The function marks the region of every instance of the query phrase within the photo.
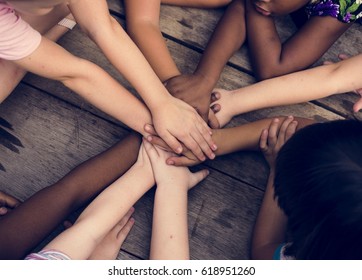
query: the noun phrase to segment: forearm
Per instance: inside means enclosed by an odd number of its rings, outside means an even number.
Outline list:
[[[228,7],[218,24],[211,38],[199,63],[195,72],[195,74],[205,77],[211,85],[211,89],[216,85],[222,71],[229,59],[241,46],[245,40],[245,12],[244,1],[240,0],[234,0]]]
[[[306,70],[271,79],[256,83],[246,87],[230,92],[231,96],[230,103],[230,109],[233,116],[260,109],[300,103],[327,97],[331,95],[351,91],[360,88],[362,84],[357,67],[362,61],[362,54],[348,60],[329,65],[321,66]]]
[[[160,1],[156,0],[151,1],[147,0],[130,0],[125,1],[126,15],[127,15],[126,20],[127,32],[136,44],[148,61],[162,82],[181,74],[177,67],[170,54],[159,27],[160,7]]]
[[[143,174],[142,169],[133,166],[130,170],[105,190],[84,210],[73,226],[58,236],[44,248],[58,250],[63,252],[73,259],[87,259],[99,243],[112,228],[128,211],[131,207],[154,183],[152,172],[149,174]]]
[[[272,259],[274,252],[278,246],[285,241],[287,222],[287,218],[282,210],[280,209],[274,196],[274,170],[271,170],[263,200],[259,212],[254,229],[251,252],[252,259]]]
[[[48,235],[71,213],[81,207],[95,196],[102,190],[125,172],[136,161],[140,143],[140,137],[135,135],[131,135],[100,154],[90,159],[76,167],[55,184],[39,191],[14,210],[9,213],[2,218],[0,224],[0,259],[21,259],[44,239]],[[12,234],[19,231],[20,227],[23,232],[22,236]]]
[[[218,147],[216,151],[216,155],[222,155],[242,150],[259,150],[259,143],[260,137],[262,130],[268,128],[270,124],[274,118],[269,118],[267,119],[259,120],[254,122],[248,123],[242,125],[237,127],[220,129],[213,130],[213,139]],[[298,123],[298,129],[311,124],[315,121],[308,119],[296,117],[294,118]],[[275,117],[279,119],[281,124],[286,117]]]
[[[151,111],[153,111],[161,103],[171,97],[149,64],[140,51],[118,23],[113,19],[111,19],[111,28],[107,28],[102,34],[98,34],[94,39],[107,57],[116,68],[131,84],[140,95]]]
[[[159,185],[157,188],[155,197],[152,232],[150,259],[189,259],[188,225],[187,222],[187,190],[183,187],[177,185],[171,186],[165,186]]]

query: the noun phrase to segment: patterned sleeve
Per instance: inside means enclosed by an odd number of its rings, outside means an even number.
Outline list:
[[[352,23],[356,21],[362,23],[362,0],[322,0],[320,1],[313,1],[306,7],[306,11],[309,16],[330,16],[336,18],[340,21],[346,23]]]

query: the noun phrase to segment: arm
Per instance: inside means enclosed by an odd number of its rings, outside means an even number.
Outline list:
[[[174,77],[167,81],[167,88],[172,95],[183,100],[194,107],[196,107],[204,120],[208,119],[210,100],[210,96],[213,89],[218,81],[224,67],[230,58],[241,46],[245,40],[245,29],[244,0],[234,0],[228,7],[218,24],[213,34],[195,71],[192,75],[183,75]]]
[[[43,240],[47,236],[67,217],[73,212],[82,207],[129,169],[136,160],[141,138],[134,134],[127,137],[102,153],[80,164],[53,185],[44,188],[36,193],[12,211],[1,218],[0,227],[0,259],[21,259]],[[21,227],[22,235],[14,234],[14,232],[19,232]]]
[[[213,130],[213,139],[218,146],[218,150],[216,152],[217,156],[223,155],[238,151],[245,150],[259,150],[259,141],[261,132],[266,128],[268,128],[272,122],[274,118],[268,118],[266,119],[260,120],[253,122],[244,124],[240,126],[236,127],[220,129]],[[167,163],[178,166],[189,166],[201,163],[196,159],[187,153],[185,156],[179,157],[171,157],[167,159]],[[299,123],[297,129],[302,128],[315,122],[309,119],[301,118],[297,117],[293,118]],[[288,117],[278,117],[282,123]],[[152,139],[155,140],[153,143],[158,144],[153,136]]]
[[[250,0],[246,0],[246,11],[247,30],[249,47],[252,62],[257,78],[261,79],[265,79],[285,74],[304,69],[311,65],[321,57],[344,32],[349,28],[351,24],[345,24],[329,16],[316,16],[312,17],[290,38],[286,42],[282,43],[277,32],[274,21],[272,17],[262,15],[256,11]],[[318,44],[312,43],[313,42],[318,42]]]
[[[73,226],[62,233],[47,245],[44,249],[49,249],[58,250],[66,254],[72,259],[87,259],[92,253],[99,243],[104,237],[117,223],[121,218],[127,214],[128,210],[141,196],[153,186],[154,180],[151,165],[145,150],[141,145],[137,161],[126,173],[106,189],[84,210]]]
[[[137,45],[144,55],[162,82],[164,82],[170,78],[181,74],[170,54],[160,30],[159,24],[161,0],[125,0],[127,32]]]
[[[242,113],[248,112],[259,109],[277,106],[294,104],[322,98],[335,94],[353,91],[362,87],[362,82],[360,72],[360,65],[362,65],[362,54],[333,64],[321,66],[306,70],[271,79],[256,83],[249,86],[232,91],[217,90],[219,96],[219,100],[215,101],[212,105],[218,104],[220,111],[216,114],[221,126],[229,122],[231,118]],[[358,111],[362,106],[357,102],[354,107],[354,111]]]
[[[188,190],[197,184],[208,175],[208,171],[204,170],[192,174],[186,167],[179,167],[169,166],[164,162],[171,154],[154,146],[149,143],[145,143],[146,150],[151,162],[155,179],[157,184],[157,188],[155,196],[152,232],[150,255],[150,259],[189,259],[188,225],[187,220],[187,194]]]
[[[226,5],[228,4],[233,0],[161,0],[162,4],[173,5],[178,6],[182,6],[200,8],[212,8],[221,7]]]
[[[287,222],[287,218],[284,213],[279,207],[277,201],[274,196],[274,186],[275,162],[278,152],[284,144],[294,133],[297,127],[297,123],[291,118],[289,118],[284,121],[274,120],[270,125],[268,129],[263,130],[260,139],[260,147],[263,152],[265,157],[269,164],[270,168],[270,172],[266,189],[256,222],[253,235],[251,254],[253,259],[272,259],[274,253],[277,247],[285,241]]]
[[[106,1],[81,0],[71,0],[70,8],[78,23],[97,44],[106,56],[118,70],[133,86],[141,96],[144,101],[151,112],[154,125],[157,132],[173,150],[178,153],[182,152],[182,147],[180,142],[182,142],[201,160],[205,159],[204,152],[209,158],[213,157],[212,149],[215,149],[214,145],[210,136],[211,131],[206,124],[193,108],[187,104],[171,96],[163,85],[142,54],[117,21],[110,16]]]

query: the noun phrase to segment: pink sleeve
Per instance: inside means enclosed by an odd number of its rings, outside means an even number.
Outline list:
[[[14,10],[10,6],[3,2],[0,2],[0,58],[7,60],[16,60],[21,59],[29,55],[34,52],[39,45],[41,40],[41,34],[32,28],[27,22],[23,21],[20,17],[15,14]]]

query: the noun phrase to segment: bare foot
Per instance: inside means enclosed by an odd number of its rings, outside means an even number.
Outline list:
[[[89,259],[92,260],[113,260],[117,257],[121,247],[123,243],[128,235],[134,224],[134,219],[130,217],[134,211],[133,206],[127,213],[111,230],[98,245],[92,253]]]
[[[233,104],[232,103],[232,98],[233,93],[230,91],[225,90],[221,89],[215,89],[212,94],[212,99],[211,108],[214,112],[217,119],[221,127],[225,126],[226,124],[230,122],[233,117],[233,115],[231,109]]]

